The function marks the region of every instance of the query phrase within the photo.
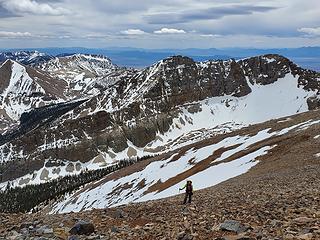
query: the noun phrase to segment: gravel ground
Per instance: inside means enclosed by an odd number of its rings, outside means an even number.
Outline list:
[[[320,153],[320,138],[315,138],[320,132],[320,123],[305,130],[291,133],[272,139],[269,144],[277,144],[268,155],[259,158],[259,163],[247,173],[210,188],[194,192],[194,200],[192,204],[182,205],[183,195],[144,203],[132,204],[115,208],[57,215],[31,214],[20,214],[0,215],[0,239],[67,239],[71,235],[67,232],[78,220],[86,220],[92,222],[96,231],[89,236],[74,236],[73,239],[177,239],[181,240],[198,239],[236,240],[245,239],[320,239],[320,158],[315,154]],[[320,112],[316,111],[298,115],[291,121],[298,121],[312,119],[320,119]],[[220,225],[228,220],[234,220],[235,228],[227,231]],[[265,124],[269,125],[276,129],[281,124],[274,121]],[[251,128],[260,128],[261,124]]]

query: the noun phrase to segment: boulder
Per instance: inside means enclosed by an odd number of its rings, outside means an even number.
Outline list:
[[[177,239],[178,240],[190,240],[194,239],[193,236],[185,232],[182,232],[178,234]]]
[[[115,214],[115,218],[123,218],[127,217],[127,215],[123,210],[119,209],[116,210],[114,216]]]
[[[313,234],[311,233],[306,233],[308,234],[303,234],[298,236],[297,239],[302,240],[309,240],[313,239]]]
[[[47,226],[41,226],[35,230],[37,234],[42,234],[40,235],[47,234],[53,234],[54,230],[51,228]]]
[[[94,232],[95,229],[93,224],[89,222],[81,220],[74,225],[69,232],[70,234],[75,235],[89,235]]]
[[[78,240],[80,239],[76,236],[73,235],[69,237],[68,240]]]
[[[68,234],[66,229],[64,228],[54,228],[53,231],[53,235],[58,239],[68,239]]]
[[[243,225],[239,222],[234,220],[227,220],[220,225],[220,230],[224,231],[228,231],[238,233],[238,234],[247,230],[249,228]]]
[[[311,110],[315,110],[320,108],[320,98],[319,98],[316,96],[311,96],[313,97],[309,97],[307,100],[308,109]]]

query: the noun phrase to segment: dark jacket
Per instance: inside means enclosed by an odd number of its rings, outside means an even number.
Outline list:
[[[186,193],[189,194],[193,194],[193,188],[192,183],[189,183],[187,182],[184,187],[179,190],[181,190],[185,189]]]

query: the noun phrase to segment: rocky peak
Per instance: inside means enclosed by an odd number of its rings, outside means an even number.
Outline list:
[[[258,56],[245,59],[238,61],[245,74],[249,79],[252,85],[255,83],[264,85],[272,83],[276,81],[280,78],[283,78],[286,74],[291,73],[293,76],[298,77],[298,85],[303,87],[307,90],[315,90],[320,88],[320,73],[310,70],[304,69],[298,66],[287,58],[283,56],[276,54],[268,54],[266,55]]]
[[[110,59],[104,56],[100,55],[78,54],[72,54],[74,55],[63,56],[59,56],[51,60],[40,66],[40,68],[44,70],[58,71],[66,70],[73,71],[77,71],[80,73],[84,71],[90,72],[92,74],[100,75],[98,74],[108,73],[117,68],[117,66],[112,63]]]
[[[23,64],[32,66],[36,66],[52,59],[54,57],[47,54],[38,52],[39,51],[18,51],[14,52],[8,52],[0,53],[0,62],[9,59],[16,61]]]
[[[69,58],[75,60],[84,60],[99,61],[103,61],[111,63],[111,60],[105,56],[103,55],[87,54],[72,54],[74,55],[65,56],[65,58]]]
[[[147,79],[152,85],[145,93],[143,97],[153,99],[153,100],[161,98],[167,100],[166,105],[171,107],[188,102],[201,100],[207,97],[220,96],[225,94],[237,96],[242,96],[249,93],[250,89],[245,78],[245,75],[240,65],[235,60],[221,61],[209,61],[197,63],[191,58],[179,56],[174,56],[163,60],[146,69],[143,73],[139,75],[137,82],[146,82]]]
[[[195,65],[195,61],[193,59],[186,56],[176,55],[177,56],[172,56],[167,58],[163,60],[162,59],[163,64],[168,65],[168,67],[175,67],[180,65],[190,66]]]
[[[59,56],[37,67],[41,70],[50,73],[51,77],[62,79],[68,82],[69,88],[67,94],[70,99],[75,97],[79,97],[89,95],[95,95],[99,93],[101,89],[106,87],[118,80],[117,78],[119,75],[123,75],[123,70],[112,63],[111,60],[104,56],[100,55],[74,54],[73,55],[63,56]]]
[[[0,118],[3,120],[12,120],[17,122],[23,112],[32,108],[54,103],[65,99],[63,94],[66,84],[64,81],[57,80],[52,78],[45,73],[24,65],[13,60],[8,59],[0,66]],[[2,126],[2,128],[6,128],[6,126]]]
[[[238,61],[245,74],[249,79],[252,85],[255,83],[264,85],[272,83],[276,81],[280,78],[283,78],[286,74],[290,72],[291,70],[290,66],[291,64],[290,60],[280,55],[272,54],[267,54],[269,55],[264,55],[245,59]]]

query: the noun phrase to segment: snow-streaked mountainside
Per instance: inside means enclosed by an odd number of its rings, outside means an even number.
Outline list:
[[[43,63],[48,61],[54,58],[54,57],[47,54],[36,51],[19,51],[15,52],[6,52],[0,53],[0,62],[3,62],[7,60],[12,60],[23,64],[32,66],[36,66]]]
[[[19,52],[10,52],[0,53],[0,62],[3,61],[0,67],[1,74],[0,89],[1,102],[0,111],[0,117],[2,120],[0,126],[0,133],[17,126],[20,117],[22,113],[38,107],[47,106],[58,102],[69,101],[75,99],[84,98],[98,94],[110,85],[135,73],[134,69],[117,68],[109,59],[103,56],[93,55],[75,54],[67,56],[54,57],[35,51],[21,51]]]
[[[79,54],[72,55],[56,57],[53,59],[38,66],[42,70],[49,73],[53,76],[57,78],[62,79],[68,82],[69,86],[69,95],[79,96],[99,94],[101,90],[115,83],[123,73],[125,70],[118,67],[111,62],[111,60],[104,56],[99,55]]]
[[[0,133],[3,132],[9,128],[11,124],[16,125],[21,117],[22,113],[34,108],[65,101],[64,91],[67,85],[65,81],[52,78],[46,73],[38,71],[12,60],[6,60],[0,67],[0,75],[1,79],[0,84],[0,118],[1,120]]]
[[[58,105],[54,110],[44,108],[40,110],[41,117],[39,121],[39,112],[35,111],[26,117],[28,123],[30,119],[38,119],[36,123],[22,132],[20,128],[0,138],[0,157],[3,187],[9,182],[14,186],[45,182],[66,175],[79,173],[85,169],[97,169],[116,163],[119,159],[140,157],[151,155],[163,154],[216,135],[229,132],[246,126],[319,108],[320,73],[300,68],[288,59],[278,55],[267,55],[238,60],[196,62],[189,58],[180,56],[170,57],[142,70],[120,69],[113,65],[106,57],[85,55],[73,55],[53,59],[40,66],[37,71],[45,72],[58,81],[65,81],[67,87],[60,92],[70,100],[70,96],[86,97],[85,101],[69,105]],[[255,156],[266,153],[269,149],[264,149]],[[181,163],[181,168],[188,168],[188,163]],[[196,151],[189,156],[198,157]],[[64,114],[56,116],[57,111]],[[169,158],[163,160],[165,165]],[[240,173],[248,169],[244,167]]]
[[[279,150],[279,143],[290,136],[300,134],[307,129],[314,128],[319,129],[320,123],[320,117],[306,119],[300,116],[290,118],[285,118],[265,124],[261,124],[253,127],[227,134],[222,134],[201,142],[184,147],[178,150],[167,153],[144,162],[140,162],[137,166],[131,166],[117,173],[111,174],[100,180],[89,184],[83,188],[71,194],[67,194],[60,200],[49,207],[50,213],[62,213],[111,207],[136,202],[141,202],[163,198],[179,194],[179,188],[184,185],[187,179],[192,180],[195,189],[198,190],[210,187],[246,172],[259,163],[261,157],[267,157],[270,152]]]
[[[68,82],[68,87],[65,93],[68,98],[81,97],[98,94],[103,89],[113,84],[120,79],[131,75],[137,71],[132,69],[121,68],[112,63],[110,59],[102,55],[82,54],[68,54],[66,55],[62,54],[55,57],[36,51],[20,51],[16,52],[8,52],[0,53],[0,63],[9,59],[42,71],[47,73],[52,77]]]
[[[71,71],[78,72],[80,75],[85,69],[87,76],[101,76],[109,73],[115,70],[118,67],[112,64],[111,60],[104,56],[100,55],[93,55],[77,54],[72,55],[56,57],[40,66],[44,70],[59,74],[59,72],[64,73],[68,73]],[[65,77],[64,75],[61,76]]]

